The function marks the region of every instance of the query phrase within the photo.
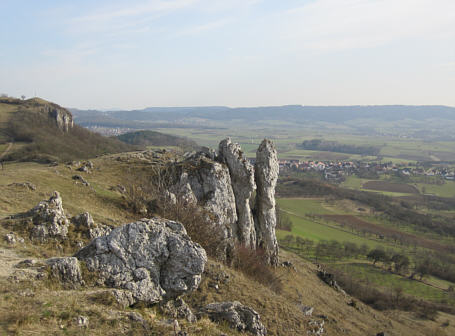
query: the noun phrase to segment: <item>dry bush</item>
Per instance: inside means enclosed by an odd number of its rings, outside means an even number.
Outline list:
[[[271,289],[277,293],[281,293],[283,286],[281,279],[275,272],[275,271],[266,261],[265,251],[259,248],[255,250],[252,249],[243,245],[237,245],[234,250],[234,254],[232,262],[232,266],[249,277]]]

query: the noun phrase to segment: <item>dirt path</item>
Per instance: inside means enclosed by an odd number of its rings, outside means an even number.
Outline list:
[[[17,264],[25,258],[21,258],[13,249],[8,249],[0,247],[0,278],[7,277],[9,277],[16,270],[13,266]]]
[[[0,154],[0,160],[5,156],[6,156],[11,149],[13,145],[13,142],[9,142],[11,143],[8,143],[8,147],[3,151],[4,152]]]

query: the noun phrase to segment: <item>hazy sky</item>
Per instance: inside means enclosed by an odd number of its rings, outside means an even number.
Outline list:
[[[148,106],[226,105],[231,106],[249,106],[295,104],[318,105],[385,104],[441,104],[455,106],[455,0],[160,0],[76,0],[0,0],[0,92],[14,95],[39,96],[68,107],[91,108],[140,108]]]

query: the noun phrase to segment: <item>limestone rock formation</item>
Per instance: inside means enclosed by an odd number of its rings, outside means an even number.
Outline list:
[[[275,189],[278,178],[279,168],[277,152],[273,143],[265,138],[259,147],[256,154],[255,171],[255,176],[257,188],[256,197],[256,212],[257,216],[256,220],[257,242],[257,246],[264,249],[270,265],[278,265],[278,245],[275,232],[276,224],[275,201]]]
[[[275,234],[276,219],[275,208],[275,191],[279,170],[276,150],[272,142],[264,139],[257,152],[256,164],[254,168],[243,155],[240,147],[228,138],[220,142],[218,157],[213,151],[207,150],[196,153],[186,154],[184,161],[180,163],[180,168],[172,186],[166,191],[164,196],[169,204],[196,204],[200,205],[213,215],[213,223],[223,229],[226,259],[230,259],[232,249],[237,243],[254,249],[258,247],[264,250],[268,263],[274,266],[278,265],[278,246]],[[255,211],[250,207],[250,200],[257,185],[257,191]]]
[[[49,200],[42,201],[35,207],[29,211],[26,215],[31,216],[34,224],[34,226],[31,232],[31,239],[37,240],[43,242],[47,241],[50,238],[54,238],[60,240],[67,238],[69,222],[65,214],[62,203],[62,199],[59,193],[55,190]]]
[[[224,165],[211,159],[202,153],[198,153],[184,161],[184,166],[186,167],[185,171],[181,174],[179,184],[184,187],[180,189],[180,193],[185,195],[186,199],[192,199],[191,192],[194,196],[194,199],[214,216],[214,224],[224,227],[226,240],[231,242],[237,231],[237,214],[234,193],[233,193],[231,180],[228,168]]]
[[[267,334],[266,328],[260,321],[260,317],[258,313],[249,307],[245,306],[237,301],[232,302],[210,303],[200,310],[202,315],[206,315],[213,321],[219,322],[226,321],[231,327],[236,329],[239,331],[248,331],[254,335],[263,336]]]
[[[256,234],[254,225],[254,221],[250,207],[250,199],[256,187],[254,179],[254,167],[242,156],[242,152],[239,144],[232,143],[230,137],[220,142],[219,147],[219,160],[227,165],[230,174],[235,200],[238,219],[236,237],[239,242],[246,246],[255,247],[256,243]]]
[[[64,132],[67,132],[74,127],[73,117],[71,113],[67,110],[63,108],[56,104],[49,103],[45,105],[41,108],[42,112],[48,113],[49,118],[53,120],[56,124],[58,128]]]
[[[64,284],[72,288],[76,288],[84,285],[85,283],[83,279],[80,267],[79,262],[76,258],[72,257],[63,257],[61,258],[53,258],[46,260],[46,264],[50,266],[51,275],[60,280]]]
[[[92,239],[108,234],[112,230],[109,226],[97,224],[96,225],[90,213],[86,212],[72,218],[71,221],[74,225],[76,230],[82,232],[87,238]]]
[[[171,299],[198,288],[207,258],[206,254],[203,248],[188,237],[183,226],[178,222],[157,218],[145,219],[115,228],[108,235],[96,238],[87,246],[78,251],[75,255],[78,259],[85,262],[88,269],[97,273],[101,282],[110,287],[129,290],[135,300],[150,304],[157,303],[164,299]]]

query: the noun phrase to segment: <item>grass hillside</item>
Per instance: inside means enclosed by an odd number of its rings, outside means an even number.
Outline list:
[[[415,314],[396,310],[378,311],[353,299],[330,287],[317,277],[317,265],[285,250],[281,250],[280,259],[292,262],[296,269],[279,267],[272,272],[282,281],[281,291],[276,291],[236,270],[211,259],[208,264],[199,290],[185,297],[185,301],[195,310],[210,302],[237,300],[257,311],[268,330],[268,335],[307,335],[312,321],[325,321],[324,329],[326,335],[374,335],[383,331],[390,335],[453,335],[455,331],[455,316],[440,312],[433,320],[419,318]],[[69,246],[39,245],[26,239],[24,244],[8,245],[1,239],[0,247],[0,334],[25,335],[174,335],[172,327],[165,323],[168,317],[162,315],[157,307],[120,308],[103,296],[103,287],[88,286],[78,290],[65,290],[55,283],[47,281],[23,280],[14,265],[27,258],[41,259],[63,255],[71,255],[76,251]],[[47,199],[54,189],[61,193],[65,210],[73,215],[87,211],[91,213],[95,222],[116,226],[133,221],[141,216],[126,210],[124,196],[114,187],[127,181],[132,168],[140,170],[149,168],[150,164],[134,160],[134,154],[116,154],[93,159],[94,168],[88,173],[82,173],[91,186],[87,188],[71,179],[77,166],[61,165],[50,167],[30,162],[14,162],[6,165],[0,176],[0,218],[30,209],[43,199]],[[224,324],[216,324],[205,318],[193,324],[180,320],[180,327],[190,335],[241,335]],[[305,205],[308,211],[331,213],[323,204],[313,201]],[[82,330],[73,320],[81,315],[89,317],[89,326]],[[288,200],[289,211],[299,214],[298,201]],[[220,282],[218,288],[213,286],[220,274],[229,275],[229,282]],[[312,316],[305,316],[300,305],[315,307]],[[36,185],[35,191],[11,183],[21,183],[26,181]],[[132,313],[139,314],[149,327],[145,328],[143,323],[132,317]],[[0,225],[0,237],[4,236],[11,229]]]
[[[38,98],[23,100],[11,98],[0,98],[0,146],[5,146],[1,154],[4,161],[37,161],[41,162],[62,161],[90,158],[100,154],[120,152],[135,148],[115,139],[107,138],[89,131],[75,124],[68,132],[63,132],[45,111],[50,107],[69,112],[57,105]],[[5,145],[13,144],[7,151]]]
[[[121,141],[128,144],[132,145],[136,145],[144,147],[147,146],[173,146],[182,148],[184,150],[193,150],[198,148],[197,143],[189,139],[173,135],[166,134],[159,132],[147,130],[142,131],[132,132],[117,136],[116,138]]]

